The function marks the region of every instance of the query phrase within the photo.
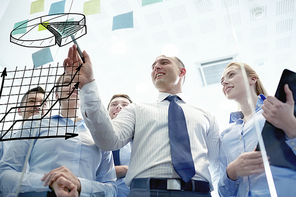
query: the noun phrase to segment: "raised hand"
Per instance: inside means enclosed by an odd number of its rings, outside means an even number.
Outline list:
[[[271,96],[268,96],[264,102],[264,104],[262,107],[263,111],[262,115],[266,118],[266,120],[276,127],[282,129],[286,134],[289,138],[295,138],[296,136],[296,119],[294,115],[294,103],[293,94],[291,90],[289,88],[287,84],[284,87],[284,88],[286,95],[286,103],[284,103],[279,100],[275,97]]]
[[[66,74],[71,75],[75,73],[77,68],[81,65],[82,65],[81,69],[80,70],[79,76],[76,76],[74,80],[77,82],[79,81],[79,88],[81,88],[86,84],[91,82],[95,80],[94,78],[92,66],[89,55],[84,50],[83,53],[85,63],[82,62],[81,58],[80,58],[77,50],[77,46],[74,44],[73,46],[69,48],[68,55],[69,56],[65,59],[63,64],[64,68]]]

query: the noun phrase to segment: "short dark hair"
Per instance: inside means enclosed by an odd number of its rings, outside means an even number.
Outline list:
[[[131,102],[129,103],[132,103],[132,101],[130,97],[128,95],[124,94],[117,94],[113,95],[108,104],[107,109],[108,111],[112,100],[118,97],[122,97],[127,99]]]
[[[37,95],[37,93],[41,93],[45,95],[46,95],[46,93],[44,89],[42,87],[38,86],[36,87],[31,89],[27,91],[24,95],[21,100],[21,105],[20,103],[21,107],[24,102],[25,104],[25,99],[27,95],[33,92],[36,92]]]
[[[177,57],[176,56],[174,57],[178,60],[179,64],[180,67],[185,68],[185,66],[183,62]]]

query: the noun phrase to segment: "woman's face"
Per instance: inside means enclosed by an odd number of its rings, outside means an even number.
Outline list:
[[[228,99],[233,100],[231,99],[237,100],[239,96],[240,97],[246,97],[246,87],[244,83],[243,74],[239,66],[234,65],[225,69],[222,76],[221,81],[221,85],[223,86],[222,90],[224,94]],[[247,78],[250,80],[250,77]]]

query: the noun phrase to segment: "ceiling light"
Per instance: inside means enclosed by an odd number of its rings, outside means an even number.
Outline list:
[[[253,17],[257,19],[261,19],[263,16],[263,10],[260,8],[255,8],[253,12]]]

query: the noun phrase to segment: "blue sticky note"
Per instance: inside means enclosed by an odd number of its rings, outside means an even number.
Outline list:
[[[45,64],[53,61],[53,58],[51,53],[50,48],[46,48],[42,49],[32,54],[33,64],[34,64],[34,68],[36,68]]]
[[[57,2],[51,4],[50,10],[49,11],[49,15],[53,14],[64,13],[65,5],[65,0]]]
[[[164,1],[162,0],[142,0],[142,6],[143,6],[155,3],[162,2]]]
[[[127,13],[119,15],[113,17],[113,22],[112,31],[114,30],[128,28],[133,28],[133,12],[128,12],[130,13]]]
[[[12,29],[14,29],[12,33],[12,35],[21,34],[26,33],[27,29],[27,26],[28,20],[23,20],[25,21],[21,21],[14,24],[14,28]]]

